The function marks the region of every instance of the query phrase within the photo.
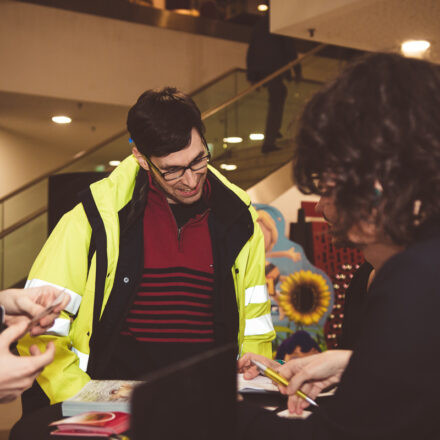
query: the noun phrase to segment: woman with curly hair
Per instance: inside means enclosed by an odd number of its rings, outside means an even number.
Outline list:
[[[281,374],[290,379],[289,387],[282,390],[289,395],[289,410],[299,413],[308,405],[294,393],[299,387],[313,398],[328,384],[339,383],[334,399],[321,404],[318,410],[306,420],[282,420],[260,409],[242,408],[240,418],[242,437],[252,439],[283,436],[290,438],[335,439],[440,439],[440,426],[437,421],[440,361],[438,318],[440,303],[440,67],[421,60],[408,59],[392,54],[373,54],[348,67],[338,78],[313,97],[304,110],[297,138],[294,172],[297,183],[302,192],[321,195],[320,208],[329,222],[335,241],[362,249],[367,260],[374,254],[376,275],[368,291],[359,338],[353,351],[335,350],[288,362],[278,369]],[[239,367],[246,368],[252,355],[240,359]]]

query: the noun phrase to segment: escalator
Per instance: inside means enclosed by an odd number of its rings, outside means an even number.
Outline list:
[[[293,154],[293,139],[297,119],[305,102],[327,81],[334,77],[342,67],[343,62],[337,59],[324,58],[318,55],[323,46],[316,47],[260,82],[250,87],[246,80],[246,72],[242,69],[232,69],[190,94],[201,110],[206,129],[206,137],[212,156],[212,165],[218,169],[234,183],[248,190],[291,161]],[[47,205],[49,176],[53,174],[96,171],[109,172],[112,168],[108,166],[109,161],[121,160],[130,154],[131,148],[128,133],[124,130],[112,137],[78,156],[72,161],[20,188],[0,200],[0,289],[16,285],[24,280],[34,260],[47,237],[48,223]],[[268,99],[267,91],[264,84],[292,67],[296,63],[302,63],[303,78],[299,81],[288,83],[288,96],[286,101],[280,139],[277,143],[282,149],[265,155],[261,154],[261,135],[264,131]]]

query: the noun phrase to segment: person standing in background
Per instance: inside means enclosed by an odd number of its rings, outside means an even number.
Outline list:
[[[253,29],[250,44],[248,48],[246,60],[247,70],[247,78],[251,84],[255,84],[274,72],[297,58],[297,53],[293,39],[283,36],[270,33],[269,24],[269,17],[267,13],[258,19]],[[264,85],[268,89],[269,98],[266,121],[265,136],[262,148],[262,152],[265,154],[281,149],[276,145],[276,139],[282,137],[281,130],[284,107],[287,95],[287,88],[284,83],[284,79],[292,80],[292,73],[289,69],[287,72],[274,78]],[[300,63],[294,66],[295,80],[301,79],[302,75],[302,69]]]

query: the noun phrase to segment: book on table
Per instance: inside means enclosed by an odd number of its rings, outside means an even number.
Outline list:
[[[72,416],[89,411],[117,411],[130,413],[130,399],[133,388],[144,382],[141,381],[117,380],[91,380],[74,396],[62,402],[62,412],[63,416]]]
[[[104,411],[90,411],[53,422],[48,426],[56,426],[57,429],[51,432],[51,435],[60,436],[98,437],[107,437],[111,435],[116,435],[124,432],[129,429],[129,421],[130,415],[124,412]]]

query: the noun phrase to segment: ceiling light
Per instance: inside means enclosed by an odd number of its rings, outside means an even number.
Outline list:
[[[222,163],[220,166],[221,169],[228,171],[233,171],[237,169],[237,165],[233,164],[228,164]]]
[[[66,116],[53,116],[52,119],[52,121],[58,124],[68,124],[72,122],[72,120],[70,117]]]
[[[264,138],[264,134],[260,133],[251,133],[249,136],[250,140],[256,140],[254,141],[263,140]]]
[[[430,46],[429,42],[425,40],[408,40],[404,42],[403,42],[401,46],[401,50],[404,55],[408,57],[422,57],[422,56]]]
[[[122,161],[116,160],[110,160],[109,163],[109,165],[114,167],[118,166],[121,162]]]
[[[260,12],[264,12],[268,10],[268,5],[264,4],[259,4],[257,7],[257,8]]]
[[[227,137],[223,138],[223,142],[230,143],[240,143],[244,140],[241,137],[233,136],[229,137]]]

